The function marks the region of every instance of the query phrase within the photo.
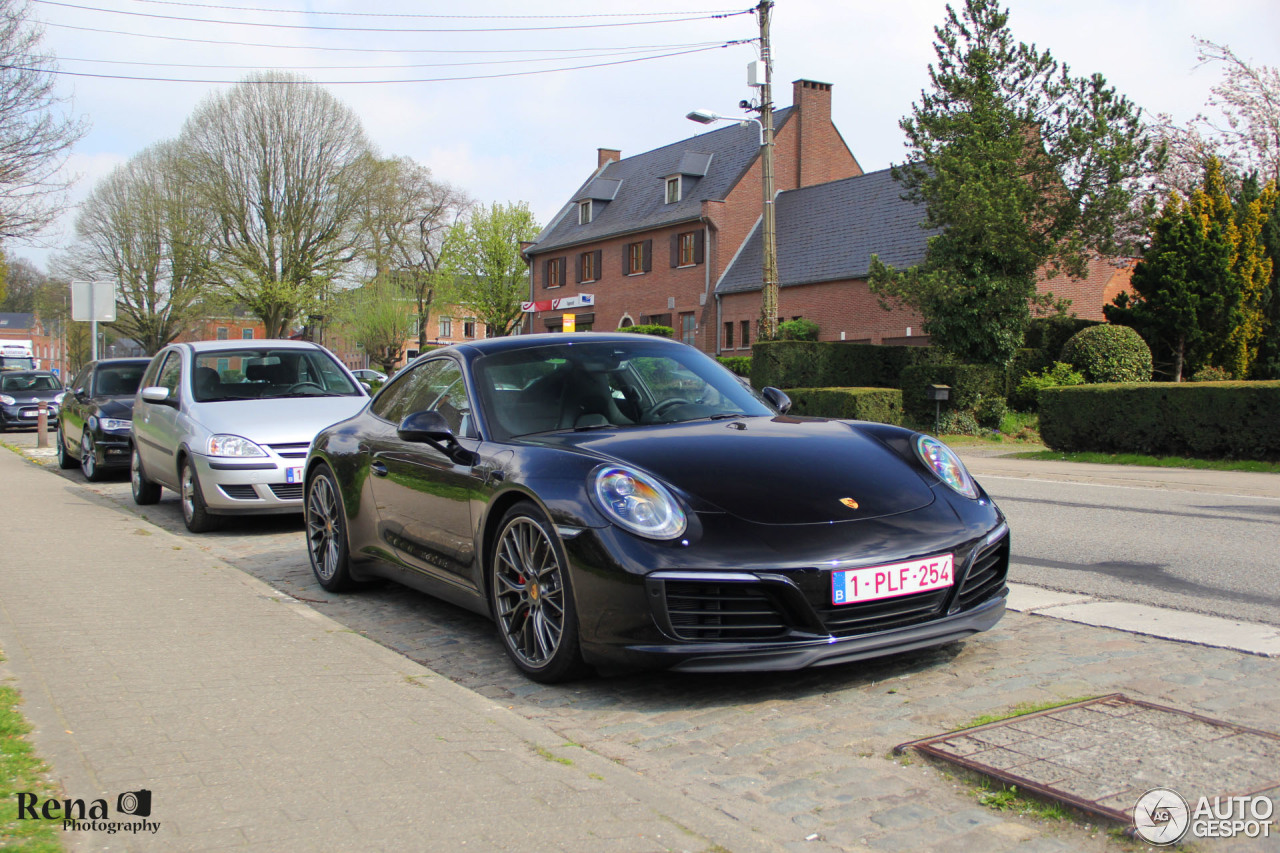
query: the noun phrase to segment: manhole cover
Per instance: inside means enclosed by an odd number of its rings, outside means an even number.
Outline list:
[[[1133,808],[1143,794],[1154,788],[1174,789],[1193,805],[1200,798],[1251,796],[1280,786],[1280,736],[1115,694],[900,745],[895,752],[911,749],[961,766],[1037,794],[1124,823],[1132,822]]]

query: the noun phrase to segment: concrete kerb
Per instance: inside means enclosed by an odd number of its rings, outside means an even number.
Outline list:
[[[370,670],[384,670],[435,694],[438,700],[459,710],[459,718],[480,718],[509,737],[537,760],[569,759],[571,765],[559,762],[582,779],[583,788],[598,784],[628,797],[671,825],[675,836],[684,832],[697,847],[715,846],[742,851],[777,850],[777,846],[750,826],[724,813],[692,801],[676,791],[586,749],[403,656],[350,630],[318,611],[158,527],[149,524],[149,533],[158,544],[182,548],[184,558],[246,589],[252,596],[277,601],[287,613],[319,628],[330,638],[370,660]],[[94,757],[86,753],[61,708],[61,686],[48,681],[31,650],[21,640],[22,635],[4,597],[0,595],[0,641],[7,657],[0,674],[16,682],[24,697],[24,713],[36,728],[36,745],[69,797],[112,788],[96,774]],[[100,509],[127,516],[131,522],[145,523],[108,499],[77,489],[74,496]],[[65,839],[70,850],[93,847],[89,833],[67,833]],[[752,816],[770,824],[778,818],[762,811]],[[501,814],[485,813],[484,821],[501,824]],[[0,452],[0,470],[7,465],[18,461]]]

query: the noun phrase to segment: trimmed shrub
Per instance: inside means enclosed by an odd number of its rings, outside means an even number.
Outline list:
[[[1042,349],[1046,351],[1046,357],[1048,364],[1061,359],[1061,351],[1066,342],[1076,334],[1086,328],[1102,324],[1098,321],[1064,316],[1051,316],[1031,319],[1024,338],[1024,347]]]
[[[935,402],[928,398],[926,386],[933,384],[950,385],[949,399],[942,404],[942,411],[955,410],[972,412],[984,397],[1003,397],[1004,375],[1000,369],[985,365],[952,364],[926,365],[907,367],[902,374],[903,409],[908,417],[915,421],[933,423],[935,415]]]
[[[1039,394],[1041,390],[1051,387],[1081,385],[1086,383],[1082,374],[1072,369],[1070,365],[1062,362],[1057,362],[1038,373],[1025,375],[1009,399],[1018,411],[1037,411],[1039,403]]]
[[[1194,373],[1190,378],[1190,381],[1195,382],[1222,381],[1230,381],[1233,377],[1230,372],[1222,368],[1210,365],[1202,368]]]
[[[674,329],[667,326],[655,324],[641,324],[618,329],[621,332],[650,335],[663,337],[672,338],[674,334]]]
[[[1015,400],[1015,392],[1022,380],[1027,376],[1053,366],[1054,360],[1045,348],[1024,348],[1017,351],[1006,368],[1006,395],[1009,399],[1009,404],[1015,408],[1034,408],[1035,403],[1034,399],[1030,401]]]
[[[749,378],[751,371],[751,362],[752,360],[750,356],[728,356],[726,357],[717,357],[718,361],[738,376]]]
[[[979,435],[984,432],[973,415],[966,411],[951,410],[944,412],[938,417],[936,429],[938,434],[963,435]]]
[[[975,407],[973,415],[978,425],[986,429],[995,430],[1000,429],[1002,422],[1009,409],[1004,398],[999,396],[984,396]]]
[[[790,414],[839,419],[871,421],[898,425],[902,425],[902,392],[896,389],[847,387],[843,388],[796,388],[785,391],[794,403]]]
[[[1274,427],[1280,420],[1280,381],[1256,382],[1146,383],[1105,384],[1045,389],[1040,396],[1040,432],[1045,445],[1060,451],[1130,452],[1162,456],[1177,455],[1204,458],[1280,460],[1280,431]]]
[[[772,341],[755,343],[752,348],[751,380],[754,387],[772,386],[782,388],[809,387],[899,387],[903,370],[913,365],[939,363],[946,360],[946,355],[936,348],[858,344],[838,342]]]
[[[819,326],[816,322],[803,318],[797,319],[783,322],[778,325],[778,336],[780,340],[805,341],[818,341]]]
[[[1127,326],[1104,324],[1083,329],[1067,341],[1062,350],[1060,360],[1072,365],[1084,375],[1087,381],[1094,383],[1137,382],[1150,381],[1152,374],[1152,356],[1149,346],[1133,328]]]

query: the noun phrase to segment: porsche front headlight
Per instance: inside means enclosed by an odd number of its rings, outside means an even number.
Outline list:
[[[653,477],[622,465],[606,465],[596,470],[592,476],[593,481],[591,491],[601,509],[610,520],[632,533],[651,539],[673,539],[682,535],[688,526],[684,511],[669,490]]]
[[[976,499],[978,495],[977,485],[965,468],[957,455],[942,442],[930,436],[920,434],[915,442],[916,450],[921,460],[935,475],[956,492],[971,499]]]

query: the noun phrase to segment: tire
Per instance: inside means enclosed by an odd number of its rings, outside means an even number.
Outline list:
[[[83,476],[90,482],[98,482],[104,479],[104,475],[97,461],[96,452],[92,436],[86,433],[82,439],[80,465]]]
[[[77,460],[68,454],[65,445],[64,436],[59,426],[56,436],[57,445],[56,454],[57,463],[60,469],[67,470],[77,467]]]
[[[222,526],[223,519],[209,513],[194,465],[188,457],[182,461],[179,479],[180,497],[184,523],[191,533],[203,533],[215,530]]]
[[[138,505],[149,505],[156,504],[160,499],[162,488],[161,486],[147,479],[142,467],[139,453],[136,447],[132,450],[131,459],[131,489],[134,502]]]
[[[326,591],[341,592],[356,586],[350,572],[349,545],[345,512],[334,474],[327,465],[319,465],[308,481],[304,501],[304,513],[309,561],[318,582]]]
[[[489,598],[500,639],[509,657],[528,678],[541,683],[556,683],[580,677],[588,671],[580,651],[578,623],[567,559],[556,531],[543,511],[532,502],[520,502],[503,515],[488,564]]]

